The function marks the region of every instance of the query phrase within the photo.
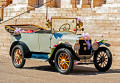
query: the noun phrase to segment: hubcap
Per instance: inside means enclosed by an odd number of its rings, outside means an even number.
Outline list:
[[[61,70],[67,70],[69,66],[69,58],[66,53],[61,53],[58,58],[58,64]]]
[[[108,57],[106,53],[107,52],[102,51],[98,53],[97,58],[97,64],[101,67],[105,67],[107,65],[108,61]]]
[[[19,65],[20,64],[22,63],[22,53],[20,49],[16,49],[14,53],[14,60],[15,64]]]

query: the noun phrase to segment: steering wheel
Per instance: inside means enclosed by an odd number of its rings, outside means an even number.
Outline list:
[[[61,30],[64,31],[69,31],[70,29],[70,24],[66,23],[62,25],[59,29],[60,32]]]

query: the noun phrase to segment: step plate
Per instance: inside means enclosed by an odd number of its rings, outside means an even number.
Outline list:
[[[31,58],[34,59],[39,59],[44,60],[48,60],[48,54],[32,54]]]

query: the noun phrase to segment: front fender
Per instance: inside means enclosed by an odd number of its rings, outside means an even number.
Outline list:
[[[106,51],[109,55],[108,54],[109,58],[111,54],[112,57],[112,54],[110,50],[106,47],[100,47],[94,52],[94,56],[98,54],[97,53],[100,51],[98,50],[106,50]]]
[[[108,43],[100,43],[99,47],[102,45],[109,47],[112,46]]]
[[[50,57],[49,60],[54,60],[55,55],[58,50],[62,48],[67,48],[69,51],[70,49],[70,51],[72,54],[74,58],[75,59],[77,59],[75,60],[79,59],[76,55],[73,49],[72,50],[72,45],[65,43],[61,43],[63,44],[60,44],[56,46],[54,51],[52,52]]]

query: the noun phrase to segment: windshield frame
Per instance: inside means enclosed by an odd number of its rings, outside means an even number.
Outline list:
[[[59,32],[71,32],[76,34],[77,32],[77,18],[66,18],[58,17],[54,17],[52,18],[51,19],[51,33],[52,33],[56,32],[54,33]],[[76,31],[75,32],[73,31],[67,30],[69,31],[59,31],[53,30],[53,25],[52,27],[53,23],[53,21],[52,23],[53,19],[69,19],[67,20],[71,19],[75,19],[76,21],[76,27],[75,25]],[[65,24],[65,23],[64,22],[64,24]],[[62,25],[61,24],[61,26],[62,26]]]

